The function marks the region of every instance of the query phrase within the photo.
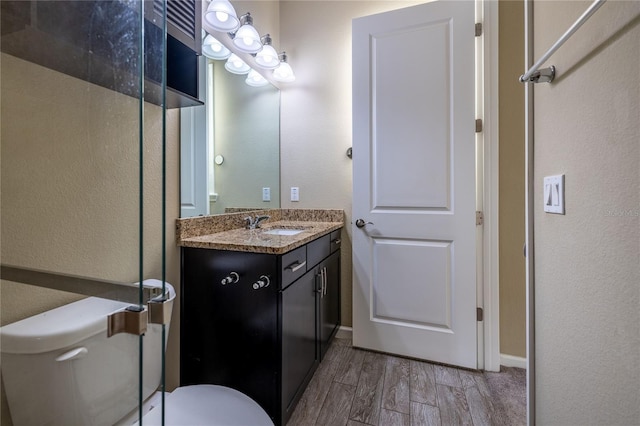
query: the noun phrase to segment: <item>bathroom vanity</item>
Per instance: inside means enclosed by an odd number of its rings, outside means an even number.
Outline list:
[[[259,403],[271,417],[276,425],[285,425],[340,326],[340,242],[341,222],[326,223],[293,221],[273,221],[256,230],[238,229],[182,240],[181,345],[181,385],[209,383],[229,386],[244,393]]]

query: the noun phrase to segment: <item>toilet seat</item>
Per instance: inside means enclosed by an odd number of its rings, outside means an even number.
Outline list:
[[[178,388],[165,396],[165,426],[273,426],[273,422],[262,408],[252,399],[240,392],[227,387],[215,385],[192,385]],[[143,417],[143,426],[162,425],[162,411],[160,406],[153,409]]]

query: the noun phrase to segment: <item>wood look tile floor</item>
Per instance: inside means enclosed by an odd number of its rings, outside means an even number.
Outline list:
[[[466,425],[479,426],[492,425],[499,426],[526,425],[525,375],[522,369],[505,368],[499,373],[485,373],[452,368],[353,348],[349,339],[335,339],[317,370],[286,426],[334,426],[395,426]],[[492,392],[491,386],[498,387]]]

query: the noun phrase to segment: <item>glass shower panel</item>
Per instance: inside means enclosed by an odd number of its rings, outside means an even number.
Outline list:
[[[0,181],[0,261],[2,265],[0,309],[2,372],[0,424],[133,424],[143,412],[142,403],[163,385],[165,325],[146,323],[147,300],[165,295],[165,253],[166,240],[165,193],[165,54],[164,1],[113,0],[53,1],[1,1],[0,74],[1,78]],[[155,4],[155,23],[150,19]]]

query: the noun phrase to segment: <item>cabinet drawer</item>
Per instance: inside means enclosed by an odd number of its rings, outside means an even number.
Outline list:
[[[303,246],[283,255],[281,259],[281,289],[283,289],[304,274],[307,270],[307,246]]]
[[[341,245],[341,229],[339,229],[332,232],[331,231],[330,238],[330,252],[332,253],[340,249]]]
[[[330,254],[330,235],[326,235],[311,242],[307,244],[307,262],[308,268],[314,267],[316,265],[320,262]]]

